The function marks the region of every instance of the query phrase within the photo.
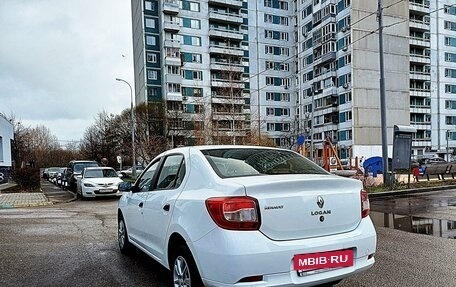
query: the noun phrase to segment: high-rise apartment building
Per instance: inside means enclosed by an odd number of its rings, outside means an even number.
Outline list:
[[[337,143],[340,158],[381,155],[382,150],[380,101],[379,44],[377,14],[377,1],[349,0],[204,0],[200,1],[172,0],[155,1],[132,0],[136,102],[163,102],[167,112],[167,127],[174,145],[198,143],[199,138],[206,143],[240,143],[254,135],[269,135],[279,147],[292,147],[298,136],[305,136],[307,148],[315,151],[316,157],[328,138]],[[453,114],[456,104],[452,96],[456,91],[456,9],[450,0],[439,1],[413,0],[383,0],[383,36],[388,138],[391,153],[393,125],[412,125],[418,129],[413,142],[413,154],[418,155],[432,151],[441,152],[447,143],[456,145],[456,118]]]

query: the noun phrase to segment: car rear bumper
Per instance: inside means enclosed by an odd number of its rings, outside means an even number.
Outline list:
[[[323,237],[284,241],[272,241],[258,231],[228,231],[217,228],[199,240],[193,243],[191,248],[203,279],[205,286],[311,286],[338,280],[370,268],[375,262],[373,255],[376,249],[376,234],[375,229],[370,218],[365,218],[355,230],[341,234],[332,235]],[[301,278],[293,266],[293,259],[294,255],[330,251],[344,249],[354,249],[354,266],[315,273],[310,272]],[[242,283],[237,283],[242,279],[250,276],[263,276],[261,281]]]

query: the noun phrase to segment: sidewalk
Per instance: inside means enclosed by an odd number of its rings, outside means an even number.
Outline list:
[[[63,190],[51,183],[45,180],[41,180],[41,192],[29,193],[3,193],[1,191],[14,186],[17,185],[13,183],[1,184],[0,187],[0,209],[13,208],[31,207],[44,206],[52,205],[56,203],[62,203],[69,202],[76,199],[76,195],[69,191]]]
[[[36,192],[38,193],[10,193],[0,194],[0,209],[10,208],[31,207],[43,206],[48,205],[52,205],[53,203],[47,199],[47,197],[42,193]]]

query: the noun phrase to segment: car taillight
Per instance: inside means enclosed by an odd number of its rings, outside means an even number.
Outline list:
[[[361,190],[361,212],[362,218],[364,218],[368,216],[370,211],[370,205],[367,191],[365,190]]]
[[[250,197],[244,196],[242,197],[222,197],[210,198],[206,200],[206,207],[211,217],[219,227],[230,230],[258,230],[260,226],[259,209],[257,200]]]

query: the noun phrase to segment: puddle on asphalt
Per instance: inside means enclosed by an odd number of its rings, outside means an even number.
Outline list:
[[[375,226],[381,227],[385,227],[414,233],[430,235],[450,239],[456,239],[456,221],[438,219],[434,219],[412,216],[370,211],[370,216]]]

